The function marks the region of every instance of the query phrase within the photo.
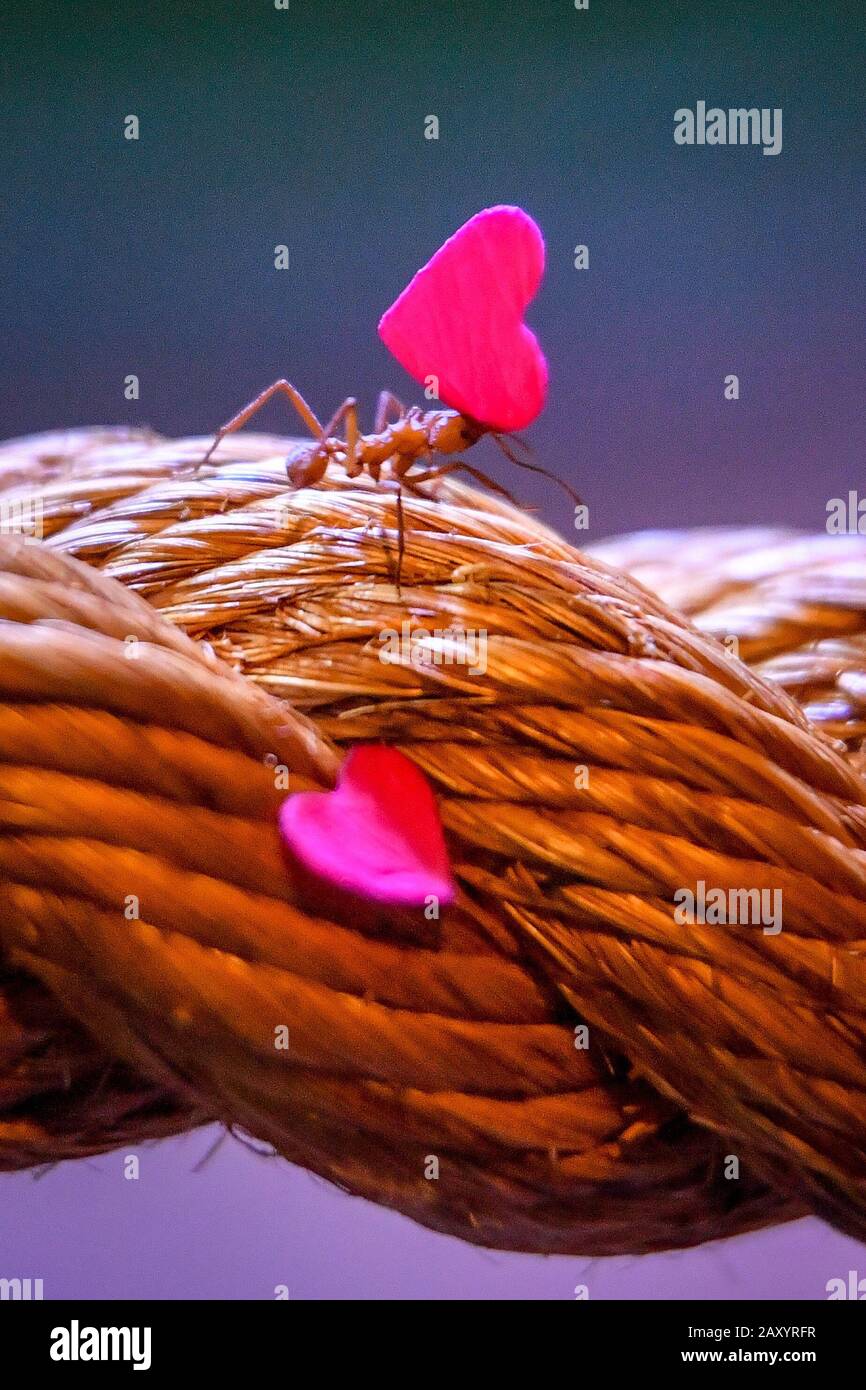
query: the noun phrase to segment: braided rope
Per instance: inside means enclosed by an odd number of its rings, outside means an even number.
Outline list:
[[[721,642],[736,638],[740,655],[769,680],[791,693],[812,722],[846,743],[859,767],[863,768],[866,731],[866,537],[803,534],[756,529],[653,532],[615,538],[592,548],[592,552],[613,567],[626,569]]]
[[[159,642],[159,658],[132,664],[105,644],[122,642],[115,584],[105,586],[114,626],[94,634],[95,613],[78,599],[73,660],[69,611],[28,583],[3,612],[13,662],[0,695],[10,708],[47,699],[66,709],[65,740],[46,726],[37,778],[13,761],[30,754],[13,732],[0,745],[3,801],[27,805],[32,826],[2,827],[3,940],[13,967],[42,981],[105,1049],[153,1085],[275,1144],[284,1154],[363,1194],[468,1238],[513,1248],[611,1253],[689,1243],[794,1215],[808,1204],[854,1234],[863,1234],[863,916],[866,915],[866,787],[837,745],[813,732],[801,710],[656,599],[499,501],[448,482],[431,499],[407,498],[408,537],[402,600],[390,581],[394,499],[364,484],[330,477],[324,487],[287,494],[275,441],[252,435],[226,442],[227,461],[196,471],[202,442],[80,437],[15,442],[0,452],[4,500],[40,500],[50,550],[67,551],[139,591],[176,626],[202,639],[194,691],[169,688],[189,655]],[[462,907],[433,952],[302,919],[288,899],[272,825],[251,833],[237,776],[216,821],[210,799],[227,780],[227,765],[187,798],[176,826],[163,810],[196,756],[155,730],[154,781],[124,780],[54,755],[81,719],[82,758],[98,756],[87,730],[104,668],[113,696],[140,725],[150,693],[118,675],[119,662],[157,687],[173,718],[214,720],[205,682],[219,681],[232,707],[241,686],[294,727],[305,775],[323,784],[333,774],[327,745],[314,746],[310,728],[263,691],[313,713],[320,734],[335,743],[387,738],[409,753],[434,781],[463,891]],[[674,925],[671,904],[678,887],[766,888],[783,892],[784,930],[768,937],[757,926]],[[120,931],[113,886],[126,874],[159,906],[158,920]],[[63,624],[64,641],[20,655],[22,626]],[[381,634],[408,620],[414,633],[409,652],[382,663]],[[485,633],[485,671],[470,675],[466,633]],[[293,1064],[273,1058],[275,1019],[290,1025]],[[592,1047],[574,1048],[575,1020],[589,1020]],[[220,758],[235,755],[237,734],[219,727]],[[728,1183],[723,1157],[735,1153],[744,1177]],[[426,1154],[443,1162],[440,1182],[422,1174]]]

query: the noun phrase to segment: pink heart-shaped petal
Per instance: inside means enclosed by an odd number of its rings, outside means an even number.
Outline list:
[[[547,363],[535,336],[523,322],[523,313],[537,291],[544,269],[544,242],[537,224],[520,207],[498,206],[479,212],[455,233],[417,274],[379,322],[379,336],[404,368],[422,385],[432,376],[438,380],[437,397],[452,408],[495,431],[521,430],[535,419],[545,404],[548,378]]]
[[[288,797],[279,810],[279,827],[287,854],[305,870],[325,885],[376,903],[397,908],[423,907],[432,896],[442,908],[452,903],[456,892],[435,797],[420,769],[398,750],[382,746],[359,746],[348,754],[335,789],[329,792],[304,792]]]

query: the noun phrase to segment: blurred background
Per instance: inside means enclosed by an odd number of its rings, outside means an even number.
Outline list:
[[[80,424],[146,424],[163,433],[208,433],[278,375],[291,378],[322,417],[353,393],[371,414],[379,388],[421,396],[376,337],[378,316],[446,236],[481,206],[516,201],[535,215],[547,238],[548,274],[528,317],[551,361],[550,406],[528,435],[541,463],[561,471],[590,503],[590,541],[628,528],[782,522],[823,530],[828,500],[862,484],[864,448],[863,175],[866,134],[866,9],[861,2],[591,0],[585,12],[568,0],[519,3],[312,0],[122,4],[7,2],[0,24],[4,275],[0,373],[0,437]],[[121,1155],[0,1180],[0,1275],[44,1278],[46,1296],[267,1298],[283,1283],[294,1297],[571,1298],[579,1282],[595,1297],[823,1298],[827,1279],[866,1269],[866,1251],[813,1221],[684,1254],[592,1262],[489,1254],[421,1230],[229,1141],[197,1172],[211,1138],[200,1134],[141,1152],[141,1180],[124,1181]],[[783,108],[783,151],[773,158],[756,147],[683,147],[673,143],[674,110],[706,105]],[[547,483],[518,474],[485,442],[472,457],[563,530],[571,526],[570,507]],[[280,402],[260,416],[260,428],[295,430],[293,418]],[[724,378],[739,376],[740,400],[724,399]],[[288,246],[289,270],[274,269],[274,246]],[[125,399],[124,378],[139,377],[140,399]],[[574,268],[576,245],[589,247],[589,268]],[[438,116],[439,140],[424,139],[427,116]],[[138,117],[139,139],[123,138],[127,116]]]

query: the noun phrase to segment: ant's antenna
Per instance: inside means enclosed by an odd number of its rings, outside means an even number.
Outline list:
[[[540,465],[518,457],[508,445],[506,439],[520,445],[526,452],[532,452],[529,446],[520,438],[512,435],[504,436],[497,433],[492,433],[492,437],[501,450],[510,461],[519,467],[539,474],[554,482],[566,492],[575,505],[579,506],[583,505],[582,499],[568,483],[558,475]]]

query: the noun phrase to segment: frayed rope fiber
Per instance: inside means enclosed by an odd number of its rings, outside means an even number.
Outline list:
[[[5,539],[0,556],[0,1167],[27,1167],[222,1120],[344,1187],[467,1240],[507,1249],[608,1254],[685,1246],[815,1211],[854,1236],[866,1237],[866,794],[851,717],[833,739],[811,723],[795,700],[624,573],[576,550],[514,507],[448,479],[407,498],[402,595],[393,586],[396,527],[394,494],[332,471],[321,486],[290,492],[284,472],[292,441],[248,434],[227,439],[207,470],[197,467],[208,443],[97,429],[14,441],[0,448],[0,502],[6,515],[37,519],[42,545]],[[290,792],[332,786],[345,747],[363,741],[392,742],[420,766],[435,788],[461,895],[430,943],[353,930],[296,903],[280,857],[275,769],[286,769]],[[726,891],[759,888],[782,894],[784,926],[676,921],[674,895],[701,882]],[[804,627],[787,622],[788,652],[809,646]]]

